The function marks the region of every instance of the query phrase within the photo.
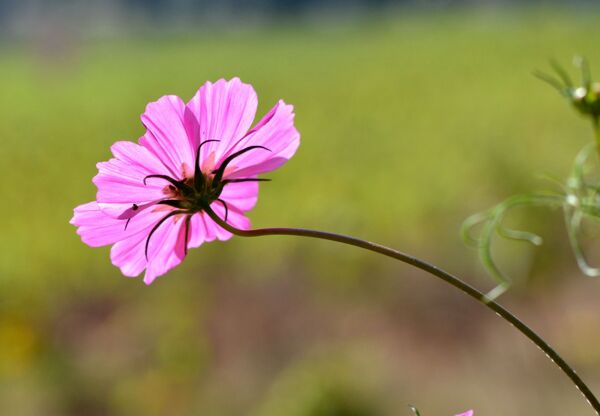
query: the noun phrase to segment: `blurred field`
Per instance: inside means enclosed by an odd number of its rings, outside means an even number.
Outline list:
[[[92,249],[82,244],[68,222],[74,206],[94,199],[95,162],[109,158],[109,144],[120,139],[136,140],[143,132],[139,117],[146,103],[170,92],[189,99],[204,81],[237,76],[253,84],[259,95],[261,116],[281,97],[295,106],[302,144],[294,160],[271,176],[251,217],[255,225],[303,226],[347,233],[379,241],[427,258],[484,288],[491,287],[472,253],[461,245],[457,230],[463,218],[515,192],[548,186],[536,174],[566,175],[575,152],[592,138],[590,130],[553,91],[531,76],[532,70],[546,67],[551,56],[568,65],[575,52],[587,56],[600,77],[599,11],[526,10],[373,16],[357,24],[294,24],[224,32],[201,31],[166,38],[153,35],[98,41],[72,41],[60,49],[49,38],[26,44],[0,44],[0,185],[4,202],[0,206],[0,408],[12,415],[168,415],[342,416],[409,415],[407,404],[419,405],[425,415],[450,415],[474,406],[478,415],[531,415],[592,414],[578,394],[535,348],[487,311],[429,277],[370,254],[325,243],[276,237],[211,244],[190,252],[184,264],[149,287],[124,277],[109,263],[108,248]],[[515,216],[548,238],[545,247],[534,251],[520,244],[501,247],[504,268],[522,279],[504,299],[553,342],[600,393],[600,328],[599,283],[580,276],[568,252],[560,214],[534,211]]]

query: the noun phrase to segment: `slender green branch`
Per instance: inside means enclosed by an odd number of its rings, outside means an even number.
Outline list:
[[[600,147],[596,142],[591,142],[581,149],[576,156],[573,166],[572,174],[567,183],[567,188],[576,191],[585,191],[589,186],[585,179],[585,170],[586,164],[594,148],[600,149]],[[596,129],[596,135],[597,141],[600,141],[600,130]]]
[[[543,241],[541,237],[529,232],[506,228],[503,224],[504,218],[508,211],[518,206],[529,205],[560,207],[564,200],[564,195],[550,192],[538,193],[514,195],[485,212],[476,214],[466,219],[461,228],[461,235],[466,243],[477,248],[480,260],[489,273],[496,281],[498,285],[486,295],[487,299],[495,299],[505,292],[511,285],[511,281],[500,269],[494,260],[492,253],[492,238],[497,234],[502,237],[515,240],[525,241],[537,246],[541,245]],[[475,238],[471,236],[470,230],[478,224],[483,224],[479,237]]]
[[[587,261],[581,244],[579,240],[579,236],[581,229],[581,223],[583,218],[583,214],[581,210],[571,210],[566,207],[564,211],[565,217],[565,222],[569,241],[579,267],[586,276],[592,277],[596,277],[600,276],[600,269],[592,267]]]
[[[555,363],[576,386],[596,413],[600,416],[600,403],[589,388],[577,374],[556,351],[529,327],[501,305],[488,298],[481,292],[455,276],[427,262],[410,255],[382,245],[353,237],[338,234],[315,230],[291,228],[264,228],[248,230],[241,230],[232,226],[219,217],[210,207],[205,207],[205,211],[219,226],[235,235],[246,237],[255,237],[273,235],[283,235],[307,237],[332,241],[361,248],[393,258],[429,273],[448,283],[482,304],[493,311],[499,316],[512,325],[543,351],[551,361]]]

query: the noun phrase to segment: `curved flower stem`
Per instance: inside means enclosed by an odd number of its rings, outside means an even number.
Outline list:
[[[600,403],[589,388],[577,374],[556,351],[529,327],[501,305],[488,298],[481,292],[455,276],[427,262],[410,255],[382,245],[353,237],[327,232],[315,230],[291,228],[264,228],[248,230],[240,230],[223,221],[210,207],[206,207],[205,211],[219,226],[235,235],[246,237],[256,237],[272,235],[285,235],[307,237],[333,241],[369,250],[395,259],[427,272],[437,277],[455,287],[493,311],[499,316],[512,325],[545,353],[547,357],[565,373],[575,385],[598,415],[600,415]]]

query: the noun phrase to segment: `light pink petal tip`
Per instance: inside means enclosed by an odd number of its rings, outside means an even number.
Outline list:
[[[238,178],[257,175],[271,171],[279,167],[289,160],[295,153],[300,143],[300,135],[294,125],[293,105],[285,104],[281,99],[260,122],[253,128],[249,134],[236,144],[230,153],[248,146],[257,145],[266,147],[269,151],[256,150],[245,154],[235,161],[237,169],[229,177]]]
[[[166,168],[147,148],[131,142],[120,141],[115,143],[111,148],[114,157],[108,161],[97,163],[98,173],[92,180],[98,189],[96,198],[101,209],[107,214],[116,218],[122,218],[131,216],[129,211],[133,204],[143,205],[157,201],[164,198],[164,182],[154,181],[148,181],[145,185],[144,178],[149,174],[169,174]]]
[[[474,415],[474,411],[473,410],[469,410],[469,411],[459,414],[455,415],[458,416],[472,416]]]
[[[119,241],[124,240],[136,235],[147,235],[148,230],[163,216],[149,210],[145,210],[138,215],[125,227],[126,221],[114,218],[106,214],[99,206],[97,202],[93,201],[76,207],[70,223],[78,227],[77,232],[81,237],[83,242],[93,247],[98,247],[113,244]]]
[[[147,129],[146,134],[140,139],[140,143],[159,159],[170,172],[172,177],[179,179],[183,178],[184,170],[193,168],[195,149],[194,143],[197,130],[197,120],[178,96],[164,96],[155,102],[149,103],[141,117],[142,123]]]
[[[187,105],[188,109],[193,113],[198,123],[199,129],[194,144],[210,140],[218,140],[218,142],[212,142],[206,145],[204,154],[208,157],[218,161],[238,141],[248,132],[254,120],[258,103],[257,95],[251,85],[242,83],[237,77],[228,81],[221,79],[214,83],[208,82],[203,85]]]
[[[233,235],[213,222],[206,213],[199,211],[172,212],[178,207],[159,203],[165,200],[190,200],[194,206],[196,197],[175,190],[182,183],[193,187],[197,151],[203,142],[198,165],[203,176],[214,175],[225,159],[250,146],[261,146],[269,150],[254,148],[233,158],[225,170],[223,179],[256,179],[259,174],[276,169],[292,157],[299,145],[300,136],[294,125],[293,107],[280,100],[252,129],[258,101],[253,87],[235,78],[204,84],[186,105],[178,96],[165,96],[154,102],[148,104],[141,118],[146,131],[137,144],[124,141],[116,142],[111,148],[113,159],[98,163],[98,174],[92,179],[98,190],[95,201],[76,207],[71,221],[84,243],[94,247],[112,245],[110,254],[112,262],[126,276],[137,276],[145,271],[144,282],[148,284],[178,265],[186,256],[187,248],[197,247],[206,242],[229,239]],[[245,214],[256,205],[258,194],[258,182],[226,183],[219,197],[227,206],[227,222],[238,229],[249,229],[251,225]],[[226,212],[223,202],[214,200],[210,206],[223,219]]]

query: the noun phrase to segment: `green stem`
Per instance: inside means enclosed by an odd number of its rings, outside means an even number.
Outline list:
[[[543,351],[552,362],[556,364],[575,385],[598,415],[600,415],[600,403],[589,388],[577,374],[554,349],[530,328],[510,312],[499,304],[487,298],[484,294],[455,276],[427,262],[410,255],[382,245],[353,237],[338,234],[315,230],[291,228],[264,228],[248,230],[240,230],[223,221],[210,207],[206,207],[205,211],[219,226],[233,234],[245,237],[256,237],[272,235],[285,235],[307,237],[332,241],[361,248],[387,256],[395,259],[427,272],[437,277],[453,286],[493,311],[499,316],[512,325]]]

